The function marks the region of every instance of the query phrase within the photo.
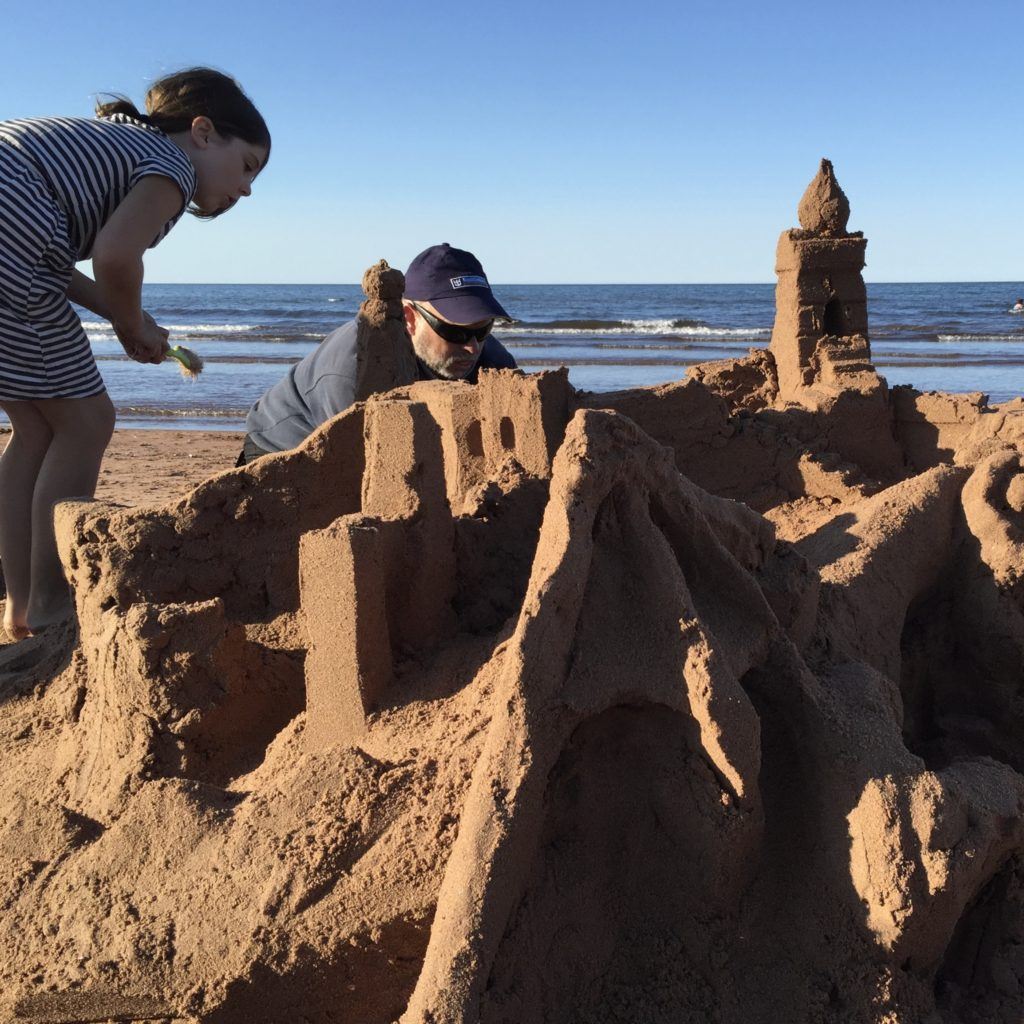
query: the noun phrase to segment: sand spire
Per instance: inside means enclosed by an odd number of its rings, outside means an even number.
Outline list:
[[[356,390],[357,401],[394,387],[412,383],[418,378],[415,356],[405,328],[402,301],[405,281],[402,273],[382,260],[364,272],[361,284],[366,297],[359,310],[358,345],[358,372]]]
[[[808,186],[798,205],[798,217],[801,228],[828,237],[840,236],[846,233],[850,207],[848,199],[836,180],[832,164],[828,159],[822,158],[818,173]]]

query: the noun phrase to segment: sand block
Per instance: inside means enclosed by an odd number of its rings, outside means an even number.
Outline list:
[[[857,332],[846,338],[827,336],[818,340],[811,358],[811,363],[816,380],[823,389],[838,391],[846,389],[855,390],[865,394],[884,393],[885,386],[870,361],[870,349],[866,338]]]
[[[835,656],[862,661],[893,679],[899,679],[901,666],[900,639],[910,604],[933,588],[947,560],[967,471],[943,465],[875,494],[849,509],[828,526],[795,546],[819,572],[822,582],[820,612],[828,618],[827,641]]]
[[[813,385],[816,380],[811,360],[819,341],[829,335],[845,338],[857,335],[866,337],[868,328],[865,284],[861,276],[865,240],[822,240],[820,248],[811,248],[811,242],[792,238],[790,233],[784,233],[779,243],[780,257],[777,267],[779,279],[776,291],[776,316],[770,347],[776,364],[782,397],[792,397],[799,387]],[[848,251],[844,251],[843,244],[848,241],[859,243]],[[814,266],[807,263],[812,255]]]
[[[387,601],[392,643],[396,649],[426,650],[453,627],[451,605],[455,584],[454,527],[448,502],[441,429],[425,403],[380,397],[368,403],[365,430],[366,464],[363,486],[363,514],[388,521],[403,520],[402,543],[391,546],[387,567]]]
[[[478,388],[463,382],[449,381],[424,381],[413,385],[406,391],[411,401],[424,403],[440,428],[448,501],[453,510],[461,508],[467,494],[487,478],[487,464],[484,455]]]
[[[315,750],[334,743],[350,743],[365,730],[368,714],[377,708],[392,680],[394,657],[430,649],[452,630],[456,579],[454,526],[448,502],[442,430],[426,402],[379,395],[367,404],[365,424],[366,467],[363,484],[363,514],[342,517],[326,529],[302,537],[300,564],[302,618],[306,641],[307,749]],[[451,408],[434,393],[430,395],[435,408]]]
[[[836,289],[844,285],[853,286],[853,298],[864,294],[860,273],[864,266],[867,240],[859,234],[842,237],[816,237],[808,232],[788,228],[781,235],[777,244],[775,269],[778,274],[795,274],[801,293],[819,299],[835,294]],[[816,293],[818,286],[823,290]],[[807,271],[816,271],[813,275]]]
[[[305,737],[307,749],[315,750],[337,743],[351,743],[366,730],[366,715],[374,709],[392,680],[392,655],[386,605],[387,580],[386,533],[400,527],[397,523],[375,522],[359,515],[342,517],[325,530],[307,533],[301,541],[300,576],[303,621],[308,647],[305,669],[307,722]]]
[[[368,515],[386,515],[390,518],[439,512],[447,506],[441,430],[426,403],[390,398],[386,395],[376,397],[367,404],[364,434],[366,457],[362,491],[362,512]]]
[[[568,370],[563,369],[527,375],[515,370],[490,370],[481,372],[478,386],[484,456],[490,466],[495,466],[511,455],[531,476],[550,478],[552,460],[561,442],[574,405],[574,390],[568,380]]]

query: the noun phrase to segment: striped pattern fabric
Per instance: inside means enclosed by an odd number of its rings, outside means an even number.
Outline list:
[[[104,386],[84,330],[66,295],[74,262],[65,212],[54,200],[43,180],[8,149],[0,144],[0,400],[22,400],[75,397],[86,397],[103,392]]]
[[[67,296],[75,261],[88,257],[100,229],[132,186],[148,174],[158,174],[172,178],[183,192],[182,210],[166,224],[152,244],[156,245],[183,213],[196,188],[195,171],[184,153],[162,133],[120,114],[97,120],[55,118],[0,122],[0,401],[90,397],[105,390],[85,331]]]
[[[143,177],[154,174],[172,178],[183,193],[181,211],[166,224],[150,246],[155,246],[178,220],[195,192],[196,180],[194,168],[184,152],[160,130],[119,113],[107,118],[43,118],[0,122],[0,144],[10,145],[37,170],[67,214],[71,241],[79,260],[89,259],[97,233],[129,191]]]

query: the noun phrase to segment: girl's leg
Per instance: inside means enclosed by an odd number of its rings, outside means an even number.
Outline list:
[[[57,502],[74,497],[93,497],[103,456],[113,432],[115,412],[107,392],[81,399],[50,399],[33,402],[53,433],[38,473],[32,505],[31,586],[27,615],[28,628],[35,630],[66,617],[71,610],[71,599],[57,551],[53,525],[53,507]]]
[[[3,402],[2,407],[12,424],[13,433],[0,461],[0,557],[7,594],[3,625],[14,640],[28,636],[27,613],[30,595],[30,568],[32,503],[37,477],[53,435],[48,423],[30,401]]]

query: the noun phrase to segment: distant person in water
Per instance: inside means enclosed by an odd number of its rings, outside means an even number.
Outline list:
[[[1015,313],[1020,312],[1024,312],[1024,298],[1018,298],[1013,306],[1010,311]]]
[[[514,358],[491,333],[495,320],[511,318],[494,296],[479,260],[471,253],[444,244],[432,246],[414,258],[406,273],[403,301],[405,327],[416,356],[420,380],[438,379],[461,380],[476,384],[479,369],[517,368]],[[264,455],[294,448],[323,423],[354,405],[357,376],[357,319],[351,319],[327,336],[318,346],[254,404],[247,416],[244,447],[237,464],[242,465]]]

